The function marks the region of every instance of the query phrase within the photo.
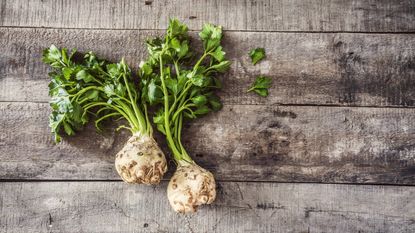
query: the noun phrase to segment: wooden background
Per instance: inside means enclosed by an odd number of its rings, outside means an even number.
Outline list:
[[[340,232],[415,232],[415,0],[383,0],[377,1],[355,0],[261,0],[199,1],[125,0],[121,1],[81,0],[0,0],[0,232]],[[200,209],[197,214],[184,216],[173,213],[166,198],[167,180],[157,187],[130,185],[121,182],[114,169],[114,156],[128,136],[125,132],[118,135],[109,130],[102,134],[95,133],[92,126],[55,146],[48,128],[48,69],[41,61],[41,50],[53,44],[86,51],[91,50],[110,60],[119,60],[123,55],[131,66],[137,68],[139,61],[146,56],[144,42],[148,37],[163,33],[170,17],[176,17],[188,24],[194,37],[205,21],[221,25],[225,28],[225,49],[232,63],[231,71],[224,77],[224,89],[220,94],[225,104],[222,111],[191,123],[185,131],[185,144],[197,162],[214,173],[218,181],[218,198],[214,204]],[[267,99],[244,92],[258,73],[272,77],[274,84]],[[268,58],[255,66],[251,65],[247,52],[254,47],[265,47]]]

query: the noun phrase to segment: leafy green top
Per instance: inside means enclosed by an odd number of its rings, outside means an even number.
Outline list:
[[[125,126],[120,127],[127,128],[132,132],[151,133],[151,127],[147,118],[146,106],[137,104],[139,97],[136,86],[131,79],[131,73],[129,67],[125,64],[124,60],[118,63],[109,63],[103,60],[98,59],[92,52],[87,53],[80,61],[75,61],[74,56],[76,49],[69,54],[67,49],[59,50],[56,46],[52,45],[49,49],[44,50],[42,61],[52,66],[52,72],[48,73],[51,78],[49,86],[49,94],[51,98],[50,104],[52,109],[50,116],[50,127],[55,136],[55,141],[59,142],[61,138],[60,134],[62,127],[67,135],[73,135],[76,131],[81,129],[83,125],[87,123],[88,119],[91,114],[98,116],[94,123],[99,131],[101,121],[112,117],[125,118],[129,123],[129,127]],[[141,110],[145,109],[145,115]]]
[[[209,24],[205,24],[199,35],[203,43],[203,53],[198,59],[190,48],[188,30],[187,26],[174,19],[170,20],[166,35],[162,38],[154,38],[147,41],[147,45],[149,53],[148,59],[140,65],[140,73],[142,85],[142,98],[147,102],[156,106],[157,112],[153,119],[159,131],[166,135],[167,141],[176,161],[184,160],[192,161],[182,144],[181,139],[181,132],[184,119],[195,119],[212,111],[216,111],[220,109],[222,105],[219,99],[212,91],[221,87],[221,83],[215,76],[215,74],[224,72],[230,67],[230,62],[225,59],[225,53],[220,44],[222,37],[222,28]]]
[[[266,57],[265,50],[264,48],[256,48],[254,49],[249,52],[249,57],[250,55],[251,60],[254,65],[260,61],[264,58]]]
[[[263,76],[258,76],[255,81],[250,88],[249,90],[248,88],[248,92],[254,91],[255,92],[261,96],[265,97],[269,95],[268,88],[272,87],[271,86],[272,82],[271,78]]]

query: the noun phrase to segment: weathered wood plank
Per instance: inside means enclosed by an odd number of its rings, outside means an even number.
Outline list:
[[[245,183],[229,182],[220,183],[217,200],[210,206],[201,208],[196,215],[178,215],[171,210],[166,197],[166,181],[157,187],[130,185],[119,182],[90,182],[86,183],[74,182],[33,182],[29,183],[0,183],[0,232],[170,232],[322,232],[344,233],[353,232],[395,232],[410,233],[415,231],[415,187],[371,186],[308,184]]]
[[[226,104],[292,104],[378,106],[415,106],[415,37],[410,34],[373,34],[327,33],[323,34],[295,33],[228,32],[225,36],[225,49],[233,63],[231,70],[224,78],[224,89],[220,94]],[[147,38],[161,32],[153,31],[136,31],[132,30],[122,31],[98,30],[18,29],[0,28],[0,45],[4,51],[0,56],[0,101],[30,101],[45,102],[49,100],[47,93],[47,68],[41,61],[41,51],[52,43],[71,48],[76,47],[85,52],[91,50],[108,59],[116,60],[124,56],[135,69],[146,54],[144,43]],[[274,83],[268,98],[261,98],[245,91],[259,73],[272,77]],[[267,59],[255,66],[251,65],[246,51],[258,46],[267,50]]]
[[[170,17],[176,17],[186,22],[191,29],[199,29],[203,23],[210,22],[222,25],[228,30],[293,31],[346,31],[381,32],[406,32],[415,30],[415,25],[411,22],[415,21],[415,5],[413,0],[383,0],[374,2],[361,0],[350,1],[334,0],[315,1],[311,0],[278,0],[274,1],[264,0],[201,1],[195,0],[184,2],[180,1],[146,0],[137,1],[131,0],[117,1],[83,0],[67,1],[41,0],[2,0],[0,6],[0,25],[4,26],[84,28],[133,29],[165,29]]]
[[[291,107],[239,105],[227,105],[221,111],[187,125],[184,134],[184,143],[197,162],[213,172],[219,180],[256,181],[318,182],[405,184],[415,184],[415,109],[387,108],[312,107],[295,106]],[[54,144],[48,128],[48,105],[41,103],[0,103],[0,172],[0,179],[119,179],[113,168],[114,156],[126,140],[127,134],[118,135],[112,132],[105,135],[96,134],[91,126],[75,137],[66,138],[59,146]]]

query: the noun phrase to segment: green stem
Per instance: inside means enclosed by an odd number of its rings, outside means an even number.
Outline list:
[[[101,121],[113,116],[122,115],[118,112],[114,112],[109,114],[108,114],[104,116],[103,116],[95,121],[95,126],[98,130],[99,129],[98,125]]]
[[[135,129],[134,130],[142,132],[141,130],[143,129],[143,128],[140,121],[136,118],[136,116],[129,106],[120,100],[114,100],[115,103],[121,107],[129,117],[130,119],[133,123],[131,126]]]
[[[176,76],[179,77],[180,75],[180,70],[179,70],[177,61],[174,61],[174,64],[176,72]]]
[[[256,87],[251,87],[251,88],[246,91],[246,92],[250,92],[254,90],[255,88]]]
[[[93,89],[100,91],[102,91],[102,89],[98,87],[94,86],[88,86],[77,93],[72,95],[68,95],[71,97],[74,97],[71,100],[71,102],[75,100],[78,100],[79,99],[81,95],[90,90],[95,90]]]
[[[177,138],[179,145],[180,148],[182,153],[182,158],[188,162],[193,162],[192,158],[190,157],[182,144],[181,139],[182,123],[183,119],[183,115],[181,113],[178,120],[177,132],[178,130]]]
[[[147,125],[141,112],[137,107],[136,101],[135,100],[132,96],[129,86],[129,84],[127,80],[126,75],[127,74],[123,73],[123,77],[127,90],[130,100],[130,102],[132,106],[135,113],[136,118],[139,122],[140,128],[140,132],[142,132],[142,133],[147,131]]]
[[[144,110],[147,127],[147,131],[146,129],[147,135],[150,135],[150,137],[153,133],[153,131],[150,120],[149,121],[147,106],[144,102],[143,104]]]
[[[191,83],[190,85],[186,85],[191,81],[189,81],[185,83],[185,87],[177,99],[176,98],[169,112],[169,114],[173,114],[172,113],[175,108],[178,101],[180,101],[181,103],[180,102],[179,107],[182,103],[183,102],[181,101],[186,95],[191,86]]]
[[[84,111],[87,112],[88,110],[89,109],[98,106],[104,106],[114,110],[118,112],[129,122],[130,126],[132,126],[134,128],[135,125],[129,117],[127,113],[126,113],[121,109],[113,105],[109,104],[105,102],[99,102],[95,103],[90,103],[85,105],[84,107]]]
[[[185,110],[193,111],[188,107],[192,107],[197,105],[193,104],[188,104],[190,105],[185,105],[179,108],[175,113],[172,118],[174,122],[177,117],[178,119],[179,114]]]
[[[162,55],[160,55],[160,78],[162,83],[162,87],[164,96],[164,114],[165,112],[164,121],[166,134],[166,138],[171,149],[172,150],[174,159],[178,162],[183,159],[181,154],[178,150],[176,146],[172,137],[170,129],[169,116],[169,107],[168,92],[165,83],[163,75],[163,64]]]
[[[205,58],[208,54],[209,53],[204,52],[204,53],[195,65],[193,69],[193,71],[196,71],[200,64]]]

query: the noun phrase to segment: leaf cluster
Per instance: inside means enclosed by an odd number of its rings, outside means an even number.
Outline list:
[[[110,63],[100,59],[93,53],[89,52],[79,59],[75,59],[76,50],[72,50],[69,54],[67,48],[59,49],[53,45],[49,48],[43,51],[42,61],[51,66],[53,70],[48,74],[51,78],[49,86],[49,94],[51,97],[50,105],[52,109],[49,119],[51,129],[56,141],[60,141],[62,128],[67,135],[72,135],[88,122],[90,115],[96,115],[95,125],[99,130],[99,123],[104,120],[111,117],[119,117],[127,119],[131,126],[126,128],[137,130],[140,126],[138,117],[133,107],[138,100],[139,94],[136,87],[131,78],[131,73],[129,68],[123,60],[118,63]]]
[[[221,27],[210,24],[205,24],[199,36],[203,44],[203,52],[200,56],[191,49],[190,39],[187,26],[175,19],[171,19],[166,34],[163,38],[156,37],[147,41],[147,46],[149,54],[148,59],[140,64],[140,72],[142,87],[142,98],[148,103],[155,106],[157,110],[156,115],[152,118],[158,130],[166,135],[169,145],[173,150],[173,154],[187,154],[181,144],[181,131],[183,118],[194,119],[213,111],[219,110],[222,106],[220,99],[214,94],[214,90],[222,87],[220,80],[216,78],[216,74],[226,72],[230,66],[230,61],[226,60],[224,51],[221,45],[221,40],[223,35]]]

